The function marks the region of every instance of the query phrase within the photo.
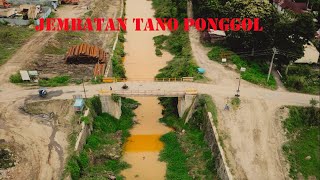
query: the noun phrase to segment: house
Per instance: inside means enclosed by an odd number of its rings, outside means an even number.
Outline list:
[[[225,40],[226,36],[226,35],[225,31],[217,30],[210,29],[210,30],[202,32],[201,36],[201,40],[204,41],[214,43],[220,41]]]
[[[280,13],[282,13],[287,9],[299,14],[307,11],[307,3],[303,2],[294,2],[291,0],[273,0],[273,3],[274,5]]]
[[[21,12],[22,12],[23,15],[24,13],[27,14],[29,20],[30,19],[35,19],[40,12],[40,7],[35,5],[27,4],[22,4],[21,6],[20,4],[20,8],[19,6]]]
[[[315,46],[310,42],[304,46],[304,56],[301,58],[295,61],[295,63],[299,63],[301,64],[305,63],[306,65],[306,63],[311,64],[318,63],[319,61],[319,56],[320,54]]]

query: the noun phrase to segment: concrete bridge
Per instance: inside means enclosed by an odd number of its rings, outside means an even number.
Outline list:
[[[102,103],[102,108],[103,112],[106,112],[112,115],[116,118],[119,119],[121,115],[121,98],[115,98],[116,96],[123,97],[178,97],[178,103],[177,107],[178,109],[179,117],[182,117],[189,108],[193,105],[195,100],[198,93],[197,90],[193,89],[187,89],[189,90],[181,91],[175,91],[153,90],[117,90],[113,91],[109,90],[101,90],[99,91],[101,103]]]

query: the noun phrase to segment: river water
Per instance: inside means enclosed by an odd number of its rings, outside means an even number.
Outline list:
[[[170,131],[170,129],[158,121],[161,116],[162,107],[156,97],[135,97],[134,99],[140,102],[141,104],[135,111],[137,118],[138,124],[130,131],[131,135],[125,145],[123,160],[132,165],[132,167],[123,171],[122,173],[128,180],[135,179],[149,179],[158,180],[165,179],[166,169],[166,163],[158,161],[159,153],[163,149],[163,144],[159,138],[164,134]],[[157,57],[155,54],[155,50],[153,38],[155,36],[163,34],[169,34],[169,32],[157,32],[143,31],[139,32],[134,30],[135,26],[132,22],[132,18],[152,18],[154,14],[154,10],[152,8],[151,1],[143,0],[126,0],[126,18],[128,18],[128,24],[126,37],[125,50],[127,54],[124,60],[126,74],[129,80],[137,80],[141,81],[153,79],[160,69],[166,66],[167,61],[171,60],[172,56],[164,51],[162,57]]]

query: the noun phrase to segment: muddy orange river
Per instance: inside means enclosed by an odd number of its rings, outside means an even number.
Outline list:
[[[158,121],[161,116],[162,107],[156,97],[138,97],[133,98],[142,104],[135,110],[137,117],[138,124],[130,131],[131,135],[124,147],[124,153],[123,160],[130,164],[132,167],[121,172],[128,180],[135,179],[149,179],[158,180],[165,179],[166,169],[166,163],[159,161],[159,152],[163,149],[163,144],[160,140],[160,137],[164,134],[170,131],[170,129]],[[165,67],[167,61],[171,60],[172,56],[168,52],[163,52],[162,58],[155,55],[155,50],[153,37],[159,35],[164,34],[164,32],[139,31],[134,31],[134,26],[128,25],[127,30],[125,48],[126,56],[124,59],[126,74],[129,80],[152,80],[161,68]],[[154,16],[154,11],[152,8],[151,1],[143,0],[127,0],[126,9],[126,16],[129,20],[137,17],[150,18]]]

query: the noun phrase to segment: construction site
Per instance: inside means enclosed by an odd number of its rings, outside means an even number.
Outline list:
[[[31,179],[47,180],[99,179],[158,180],[169,179],[220,179],[224,180],[241,179],[319,179],[319,175],[314,170],[318,167],[319,157],[315,152],[320,151],[313,143],[317,144],[315,136],[310,137],[310,151],[305,151],[294,165],[290,160],[296,149],[290,139],[289,133],[299,133],[318,130],[319,126],[316,116],[320,114],[317,94],[307,94],[288,91],[276,76],[281,72],[272,69],[272,62],[269,71],[262,77],[256,69],[257,76],[274,81],[275,87],[268,87],[248,80],[246,71],[252,72],[251,64],[246,62],[240,66],[231,60],[235,55],[221,49],[214,51],[217,46],[228,40],[228,32],[220,30],[200,32],[193,26],[187,32],[182,29],[175,31],[136,31],[135,24],[128,24],[126,31],[35,31],[40,18],[126,18],[130,20],[138,17],[145,19],[170,15],[180,18],[192,18],[198,11],[193,6],[199,5],[197,1],[151,0],[0,0],[0,180]],[[295,131],[289,128],[305,121],[309,123],[305,130]],[[291,117],[298,113],[311,115]],[[211,60],[213,55],[218,57],[217,61]],[[300,118],[299,123],[291,122]],[[306,164],[300,166],[300,161]],[[263,55],[270,51],[263,51]]]

